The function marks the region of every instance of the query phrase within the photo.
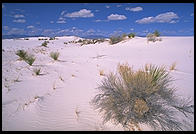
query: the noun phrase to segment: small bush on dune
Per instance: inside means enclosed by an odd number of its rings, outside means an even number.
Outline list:
[[[16,55],[18,55],[19,56],[21,60],[25,60],[27,56],[27,52],[24,50],[17,50]]]
[[[133,33],[131,33],[127,36],[130,38],[134,38],[135,36],[135,34]]]
[[[58,60],[59,54],[61,53],[57,52],[51,52],[50,55],[50,57],[54,59],[54,60]]]
[[[188,123],[188,121],[184,122],[179,121],[176,117],[177,112],[183,113],[186,117],[190,114],[194,114],[194,105],[191,105],[191,101],[187,100],[183,100],[179,98],[175,95],[175,90],[171,86],[172,79],[169,74],[164,67],[162,67],[151,65],[146,65],[144,69],[141,69],[137,71],[133,71],[133,69],[127,65],[118,65],[118,72],[115,74],[111,73],[104,78],[99,87],[100,93],[93,98],[92,103],[99,111],[103,113],[104,117],[104,122],[110,121],[114,121],[115,124],[121,124],[125,129],[132,130],[136,129],[141,130],[138,124],[145,124],[151,126],[155,130],[182,130]]]
[[[156,29],[153,34],[157,37],[161,36],[160,35],[160,34]]]
[[[28,55],[25,60],[25,62],[29,64],[30,66],[34,63],[35,59],[36,58],[32,55]]]
[[[120,42],[124,39],[123,38],[122,36],[114,36],[110,37],[110,44],[115,44]]]
[[[48,41],[44,41],[41,46],[47,47],[47,43],[50,43]]]

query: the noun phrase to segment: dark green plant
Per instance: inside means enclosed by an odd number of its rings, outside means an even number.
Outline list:
[[[124,39],[123,38],[122,36],[114,36],[110,37],[110,44],[115,44],[120,42]]]
[[[24,50],[17,50],[16,55],[18,55],[19,56],[21,60],[25,60],[27,56],[27,52]]]
[[[194,106],[190,100],[182,99],[178,98],[175,93],[175,88],[171,87],[171,83],[173,80],[169,75],[169,71],[166,71],[165,67],[154,66],[154,65],[145,66],[145,68],[137,71],[133,71],[133,69],[127,65],[118,65],[118,73],[115,74],[111,73],[105,77],[98,88],[101,92],[93,98],[92,103],[96,109],[98,109],[102,114],[103,112],[104,122],[113,121],[116,125],[120,124],[126,129],[133,130],[137,127],[139,131],[140,129],[139,124],[145,124],[151,127],[155,130],[183,130],[189,124],[188,120],[183,122],[179,120],[176,116],[178,112],[184,114],[184,118],[194,114]]]
[[[50,57],[54,59],[54,60],[58,60],[59,54],[61,53],[57,52],[51,52],[50,55]]]
[[[28,55],[25,60],[25,62],[29,64],[31,67],[34,62],[36,58],[32,55]]]
[[[47,43],[50,43],[48,41],[44,41],[41,46],[47,47]]]
[[[153,34],[157,37],[161,36],[160,35],[160,34],[156,29]]]
[[[129,34],[128,35],[129,38],[134,38],[135,36],[135,34],[133,33],[131,33]]]

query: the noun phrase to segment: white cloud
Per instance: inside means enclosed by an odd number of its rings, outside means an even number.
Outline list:
[[[105,6],[106,8],[110,8],[110,6]]]
[[[59,20],[55,23],[58,23],[60,24],[67,23],[63,20]]]
[[[50,21],[50,23],[54,23],[54,21]]]
[[[3,26],[4,31],[5,30],[9,30],[9,27],[7,26]]]
[[[129,29],[132,31],[135,29],[133,28]]]
[[[68,13],[64,16],[68,17],[72,17],[70,18],[75,17],[83,17],[84,18],[88,17],[92,17],[95,15],[90,11],[92,10],[82,9],[79,11],[74,12],[70,13]]]
[[[26,27],[28,28],[26,29],[31,29],[35,27],[31,25]]]
[[[127,7],[127,8],[124,9],[127,10],[135,12],[142,11],[144,9],[142,7],[138,7],[132,8]]]
[[[143,19],[137,20],[136,19],[136,23],[142,24],[153,23],[174,23],[179,22],[173,19],[178,19],[179,18],[178,15],[173,12],[165,12],[167,13],[163,13],[158,15],[154,17],[150,16],[152,17],[141,18]]]
[[[24,15],[20,14],[16,14],[15,16],[14,14],[14,18],[24,18]]]
[[[10,31],[9,30],[7,34],[9,35],[12,34],[19,34],[20,35],[25,33],[24,29],[14,28],[13,27]]]
[[[113,14],[112,14],[106,18],[108,18],[108,20],[122,20],[127,19],[127,17],[123,15]]]
[[[61,12],[61,16],[62,14],[63,16],[66,11],[65,10]]]
[[[17,20],[13,20],[13,22],[20,23],[25,23],[27,21],[24,19],[19,19]]]
[[[60,16],[58,20],[59,21],[55,22],[61,24],[66,23],[65,18],[61,17]]]

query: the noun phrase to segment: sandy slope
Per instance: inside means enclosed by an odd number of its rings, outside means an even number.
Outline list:
[[[165,65],[168,69],[174,61],[177,63],[177,70],[170,73],[176,80],[173,84],[178,88],[177,93],[182,96],[194,98],[194,37],[162,37],[162,41],[153,43],[147,43],[146,38],[137,37],[133,39],[130,39],[114,45],[109,45],[108,42],[93,44],[82,46],[78,44],[63,44],[66,42],[80,39],[77,37],[72,36],[70,37],[58,37],[58,40],[51,40],[47,48],[40,46],[44,41],[37,38],[29,38],[29,40],[18,40],[8,39],[2,40],[2,47],[4,51],[2,51],[2,111],[2,129],[5,130],[123,130],[122,126],[116,126],[111,123],[103,124],[102,123],[101,115],[92,109],[92,107],[89,103],[92,98],[96,95],[98,83],[100,83],[104,76],[100,76],[99,71],[103,69],[106,74],[111,71],[115,71],[118,63],[128,63],[136,69],[143,67],[145,63],[150,63],[160,65]],[[18,56],[14,54],[18,49],[23,49],[35,55],[36,59],[32,67],[23,61],[18,61]],[[60,52],[59,61],[53,61],[49,56],[50,51],[56,51]],[[37,76],[33,75],[33,69],[41,66],[41,72],[43,75]],[[149,128],[143,128],[143,130],[149,130]],[[19,82],[15,81],[18,77]]]

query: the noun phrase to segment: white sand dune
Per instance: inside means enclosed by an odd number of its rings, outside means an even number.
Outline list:
[[[194,98],[194,37],[162,37],[162,41],[152,42],[147,43],[146,37],[136,37],[133,39],[127,39],[127,40],[111,46],[107,41],[103,43],[99,43],[81,46],[73,43],[67,44],[63,44],[66,42],[81,39],[73,36],[65,36],[63,37],[57,37],[57,40],[49,40],[48,47],[40,47],[44,40],[38,40],[38,37],[33,37],[28,40],[21,39],[21,40],[6,39],[2,40],[2,70],[2,130],[124,130],[120,125],[116,126],[109,122],[106,124],[102,124],[102,115],[95,111],[89,103],[94,96],[98,93],[97,89],[98,85],[105,76],[100,76],[99,71],[103,70],[105,74],[115,71],[118,63],[127,63],[132,66],[136,70],[142,67],[147,63],[150,63],[158,65],[165,65],[168,70],[172,63],[176,62],[176,70],[171,71],[171,75],[177,80],[173,83],[177,88],[177,93],[181,96]],[[18,49],[23,49],[35,55],[36,59],[32,67],[23,61],[18,61],[18,57],[15,53]],[[60,52],[59,61],[53,61],[49,55],[51,51],[56,51]],[[33,75],[33,69],[39,67],[41,68],[41,75],[37,76]],[[144,127],[143,130],[151,130],[148,128]],[[194,121],[193,120],[191,129],[193,129]]]

